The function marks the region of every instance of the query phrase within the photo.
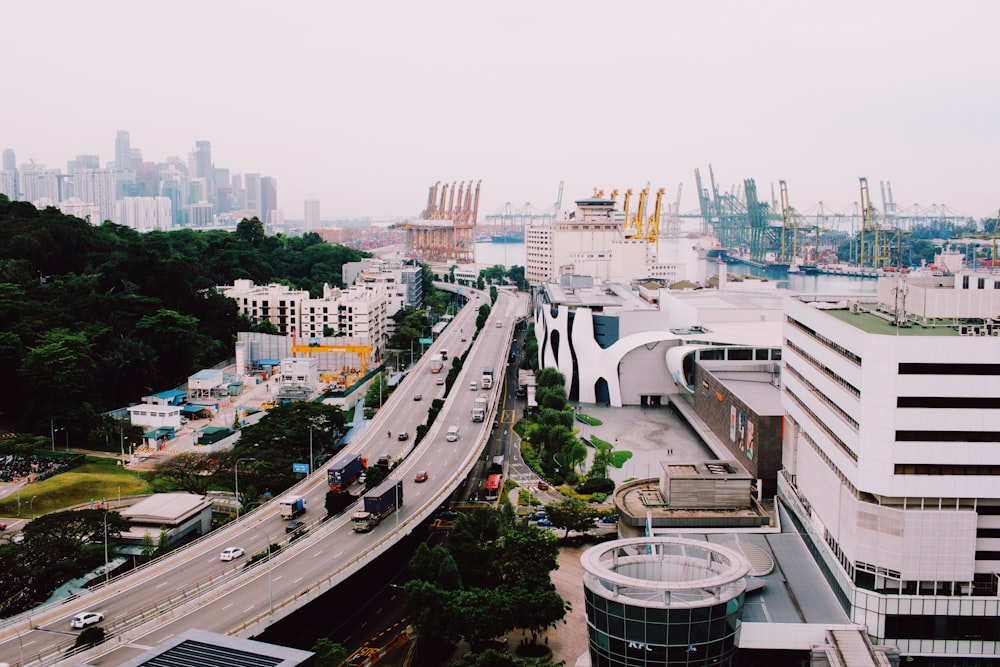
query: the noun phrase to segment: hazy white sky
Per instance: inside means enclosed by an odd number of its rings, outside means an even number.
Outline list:
[[[434,181],[483,180],[479,219],[509,203],[549,208],[565,180],[564,203],[592,194],[592,188],[665,187],[671,201],[683,181],[682,212],[697,208],[693,171],[712,164],[723,191],[753,176],[764,200],[780,178],[787,181],[792,205],[806,211],[819,202],[845,212],[858,198],[858,176],[866,176],[879,206],[878,182],[889,180],[898,206],[944,204],[975,218],[997,215],[1000,154],[1000,3],[927,0],[808,2],[689,1],[323,2],[33,0],[2,5],[5,92],[0,100],[0,148],[14,148],[19,164],[30,159],[61,169],[78,153],[98,153],[102,162],[113,159],[115,130],[126,129],[145,160],[187,155],[198,139],[210,140],[215,166],[277,177],[279,206],[288,218],[302,218],[304,198],[320,198],[323,218],[418,214]]]

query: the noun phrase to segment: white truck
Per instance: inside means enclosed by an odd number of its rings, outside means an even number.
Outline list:
[[[306,511],[306,502],[304,498],[297,495],[287,496],[279,501],[279,506],[280,516],[284,519],[292,519],[302,514]]]
[[[481,385],[483,389],[488,389],[492,388],[493,382],[493,368],[491,367],[484,368],[481,380]]]
[[[487,396],[481,393],[474,401],[474,406],[471,413],[473,422],[483,422],[485,418],[487,403]]]

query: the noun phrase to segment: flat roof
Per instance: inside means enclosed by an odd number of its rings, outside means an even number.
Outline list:
[[[175,522],[190,514],[205,505],[212,503],[205,496],[185,493],[162,493],[149,496],[131,506],[120,510],[120,514],[130,520],[146,522]]]
[[[781,388],[771,383],[772,378],[771,374],[762,372],[741,372],[734,370],[714,370],[706,366],[706,370],[717,380],[759,416],[780,416],[785,415],[781,400]]]
[[[842,309],[823,309],[824,312],[834,318],[851,325],[867,333],[897,336],[959,336],[957,325],[951,323],[934,326],[927,326],[910,320],[905,326],[898,326],[887,319],[891,316],[887,314],[883,317],[865,311],[853,312],[846,306]],[[861,304],[863,308],[875,309],[875,304]]]
[[[170,390],[161,392],[152,394],[153,397],[165,399],[169,399],[187,395],[187,392],[182,390]]]
[[[202,380],[210,380],[214,379],[223,374],[223,370],[206,369],[208,370],[201,370],[188,377],[191,379]]]
[[[177,636],[170,638],[136,658],[123,663],[121,667],[188,667],[195,665],[202,667],[294,667],[303,663],[314,655],[312,652],[289,648],[273,644],[194,629],[190,629]]]

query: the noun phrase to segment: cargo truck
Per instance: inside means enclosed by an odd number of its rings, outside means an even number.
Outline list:
[[[345,489],[357,480],[367,466],[366,460],[358,454],[346,454],[337,461],[328,471],[328,483],[330,491],[336,491]]]
[[[353,531],[358,532],[368,532],[378,525],[383,519],[399,509],[403,503],[403,486],[401,481],[388,479],[366,494],[363,499],[363,509],[354,513],[352,517]]]
[[[306,502],[304,498],[300,496],[287,496],[279,501],[279,508],[280,514],[283,519],[292,519],[302,514],[306,511]]]
[[[473,409],[472,410],[472,422],[482,422],[485,418],[487,402],[487,396],[481,393],[475,400]]]
[[[431,357],[430,364],[430,372],[435,374],[441,372],[444,364],[444,360],[440,354],[436,354]]]
[[[483,371],[481,383],[483,389],[491,389],[493,382],[493,367],[486,367]]]

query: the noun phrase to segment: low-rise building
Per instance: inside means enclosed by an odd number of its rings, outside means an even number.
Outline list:
[[[139,554],[150,545],[156,546],[161,538],[161,534],[165,534],[168,546],[173,547],[208,533],[211,529],[212,502],[204,496],[185,493],[163,493],[153,495],[143,499],[131,506],[120,510],[120,514],[129,521],[129,529],[121,534],[121,542],[124,546],[118,549],[127,553]]]

